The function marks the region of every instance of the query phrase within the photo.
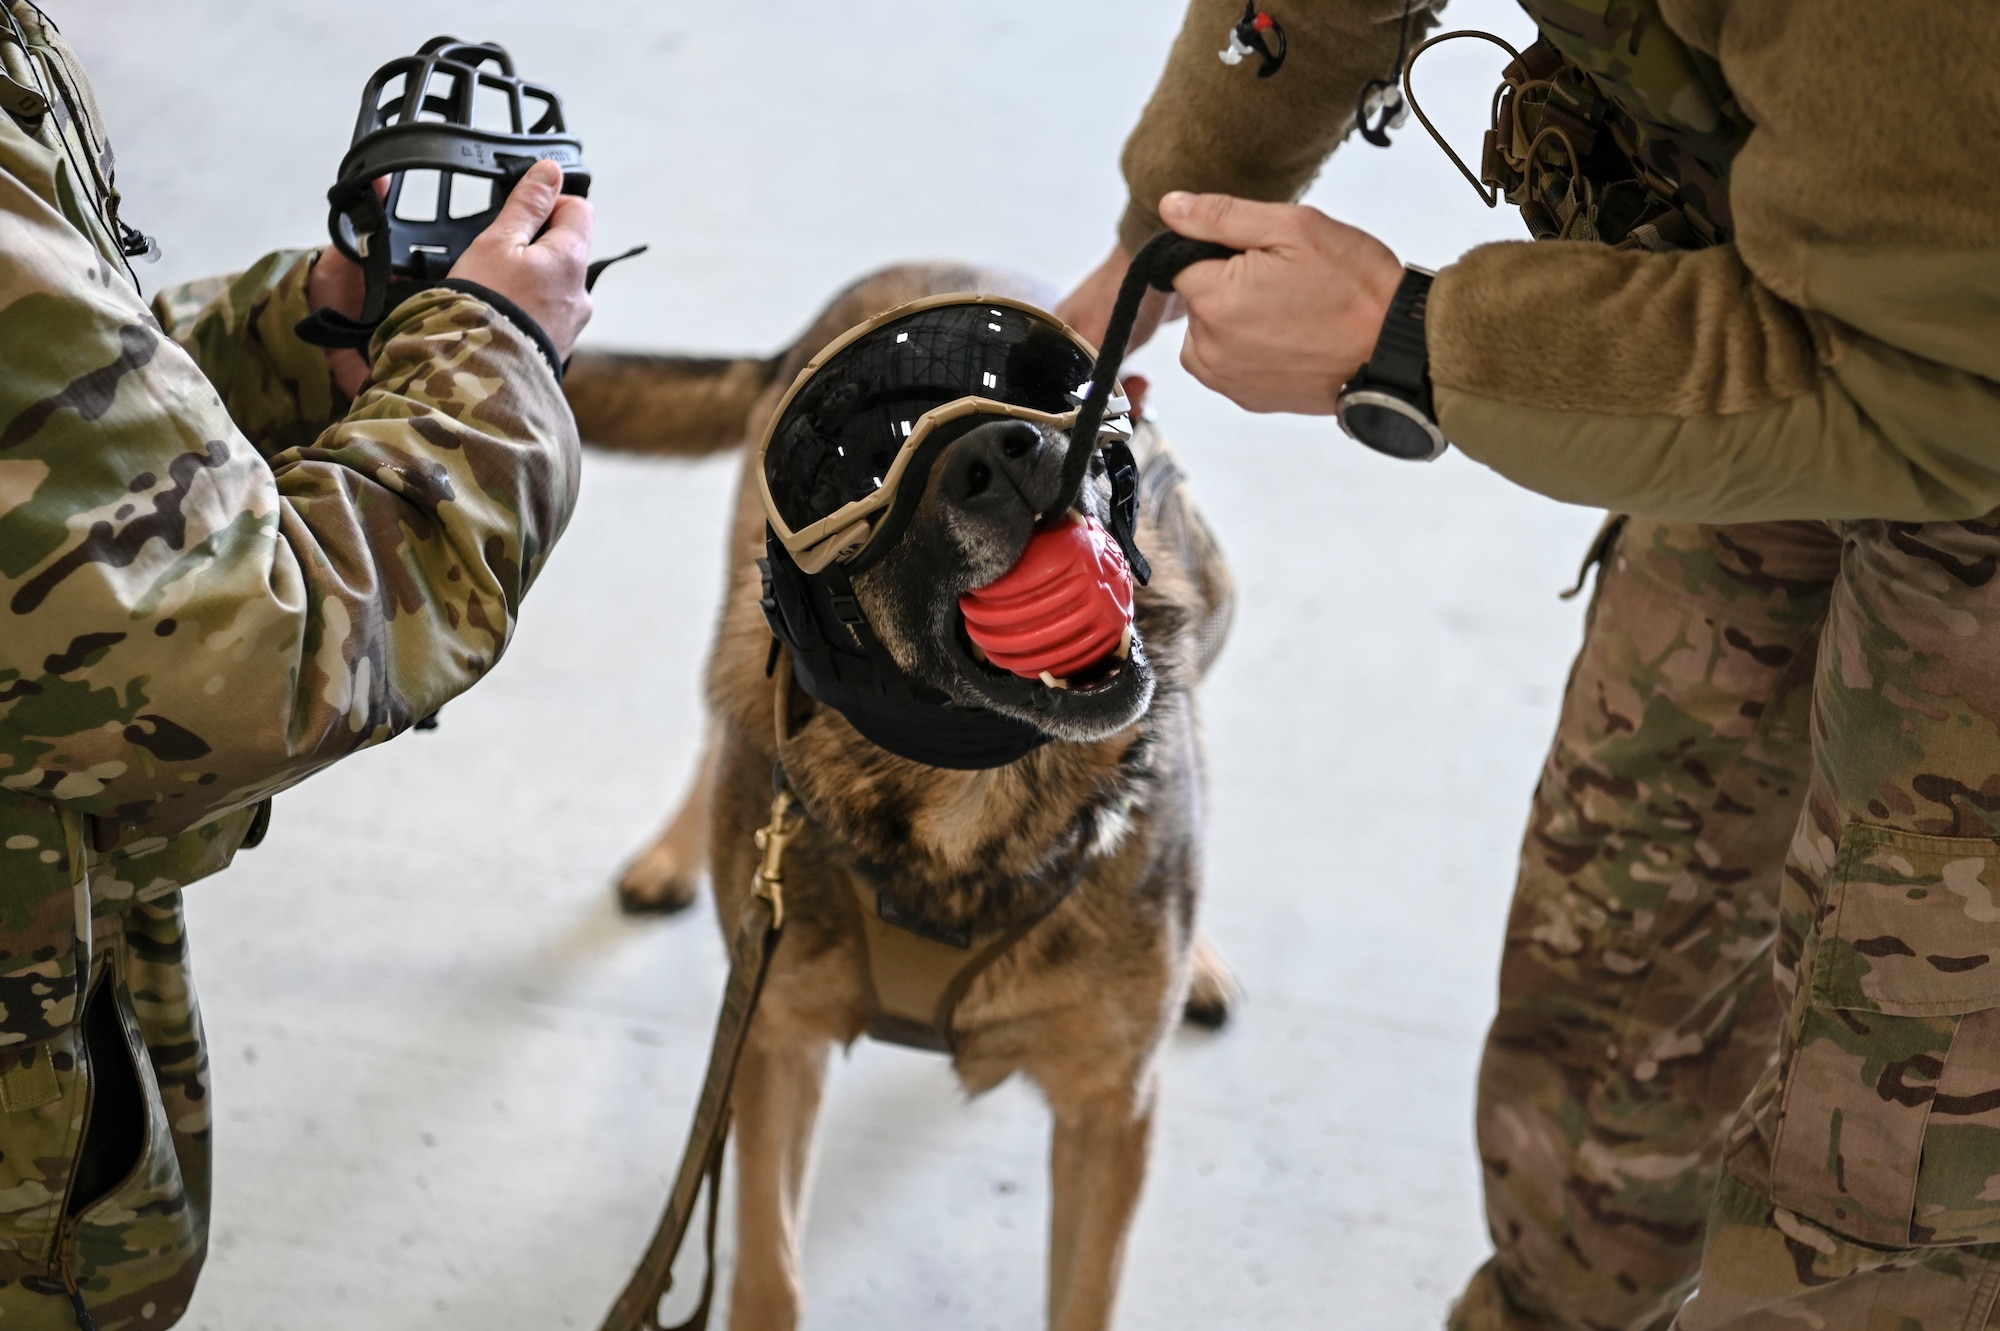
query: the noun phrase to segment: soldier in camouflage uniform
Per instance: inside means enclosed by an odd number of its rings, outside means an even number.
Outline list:
[[[202,1031],[187,967],[180,887],[221,868],[259,833],[270,795],[342,756],[392,737],[480,679],[505,648],[523,597],[572,511],[578,446],[554,367],[589,314],[581,283],[590,222],[587,204],[556,200],[560,172],[540,166],[453,273],[476,284],[422,291],[396,309],[343,377],[292,333],[321,283],[352,286],[358,273],[308,251],[273,254],[239,275],[161,294],[148,309],[126,272],[109,151],[91,91],[53,26],[26,0],[0,0],[0,154],[0,748],[0,1326],[32,1328],[166,1328],[184,1311],[206,1246],[210,1115]]]
[[[1552,751],[1534,800],[1479,1088],[1478,1129],[1494,1253],[1453,1309],[1455,1330],[1790,1327],[1957,1331],[2000,1321],[2000,366],[2000,23],[1990,8],[1818,0],[1523,0],[1543,39],[1515,60],[1480,175],[1549,243],[1483,246],[1437,274],[1424,318],[1438,423],[1459,448],[1526,486],[1617,511],[1591,554],[1602,568]],[[1098,330],[1126,257],[1161,224],[1251,252],[1185,272],[1189,369],[1252,408],[1324,411],[1372,349],[1401,267],[1378,241],[1309,210],[1286,206],[1352,125],[1358,92],[1395,69],[1401,0],[1269,0],[1291,50],[1268,80],[1215,59],[1242,12],[1235,0],[1195,0],[1165,76],[1124,154],[1132,195],[1115,254],[1063,307],[1075,327]],[[1419,7],[1410,45],[1433,20]]]

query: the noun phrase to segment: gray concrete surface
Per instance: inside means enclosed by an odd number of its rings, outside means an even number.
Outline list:
[[[678,466],[593,456],[581,506],[504,662],[429,735],[410,735],[281,797],[269,843],[190,895],[198,972],[214,1044],[219,1172],[213,1257],[188,1326],[274,1330],[594,1327],[654,1223],[689,1111],[724,965],[712,915],[633,922],[616,916],[607,881],[679,793],[698,735],[697,677],[714,611],[731,462]],[[1166,344],[1139,358],[1244,587],[1237,633],[1206,693],[1214,811],[1205,920],[1250,986],[1239,1020],[1223,1034],[1180,1036],[1168,1062],[1163,1126],[1125,1282],[1121,1326],[1429,1328],[1484,1250],[1469,1122],[1472,1085],[1521,820],[1579,626],[1580,605],[1557,601],[1597,518],[1525,495],[1459,457],[1419,468],[1367,456],[1325,421],[1247,416],[1186,379]],[[265,249],[323,236],[323,198],[369,69],[439,30],[507,41],[530,72],[564,89],[598,175],[602,252],[646,239],[655,250],[602,285],[594,342],[707,351],[777,347],[837,285],[883,261],[932,256],[1004,262],[1064,284],[1101,256],[1121,200],[1115,157],[1179,22],[1175,1],[702,5],[600,0],[354,0],[341,4],[51,0],[96,75],[117,141],[128,214],[166,246],[149,283],[240,266]],[[1031,1092],[1014,1086],[967,1105],[940,1060],[862,1046],[837,1069],[806,1250],[812,1328],[1017,1328],[1038,1324],[1044,1276],[1046,1118]],[[1432,265],[1518,224],[1487,211],[1413,123],[1391,153],[1351,144],[1310,197]],[[1495,67],[1482,43],[1444,49],[1421,80],[1461,145],[1474,145]],[[1518,35],[1525,21],[1499,0],[1458,0],[1453,21]]]

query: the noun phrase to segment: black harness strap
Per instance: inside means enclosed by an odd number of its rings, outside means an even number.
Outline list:
[[[1012,763],[1048,741],[1049,736],[1029,723],[985,708],[965,706],[907,676],[870,626],[844,569],[837,563],[812,576],[802,572],[767,527],[767,556],[759,561],[765,584],[762,607],[775,640],[789,650],[792,670],[806,695],[842,714],[871,743],[914,762],[954,770],[981,770]]]

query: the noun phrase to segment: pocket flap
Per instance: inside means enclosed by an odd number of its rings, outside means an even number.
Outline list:
[[[1814,974],[1813,997],[1817,1005],[1916,1017],[1959,1014],[2000,1006],[2000,839],[1931,837],[1852,822],[1843,834]]]

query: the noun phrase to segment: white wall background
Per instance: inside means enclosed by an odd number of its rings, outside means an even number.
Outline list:
[[[481,691],[448,707],[442,728],[361,757],[280,799],[270,841],[189,897],[213,1049],[219,1170],[213,1255],[188,1326],[282,1330],[594,1327],[654,1224],[693,1098],[724,965],[711,913],[634,922],[616,916],[607,881],[679,792],[699,735],[697,677],[714,609],[732,461],[680,466],[593,456],[581,507],[508,656]],[[1249,417],[1180,373],[1169,341],[1138,358],[1244,590],[1236,635],[1206,693],[1214,806],[1206,922],[1250,985],[1238,1022],[1218,1036],[1183,1034],[1169,1057],[1163,1127],[1125,1283],[1121,1325],[1430,1327],[1483,1252],[1469,1106],[1520,825],[1578,630],[1579,607],[1559,602],[1596,517],[1521,493],[1459,457],[1421,468],[1373,457],[1321,420]],[[562,89],[597,176],[601,250],[654,244],[600,286],[595,343],[708,351],[775,349],[843,282],[885,261],[936,256],[1006,263],[1065,285],[1102,256],[1123,198],[1115,158],[1180,21],[1175,0],[807,3],[204,0],[49,2],[96,76],[117,144],[127,215],[166,246],[148,284],[241,266],[264,249],[323,237],[324,199],[368,71],[440,31],[507,42],[527,73]],[[940,1060],[869,1045],[839,1066],[806,1259],[814,1328],[1015,1328],[1037,1324],[1043,1296],[1046,1122],[1032,1094],[1014,1085],[967,1106]],[[1431,266],[1519,224],[1488,211],[1412,122],[1391,152],[1349,145],[1310,198]],[[1484,43],[1427,55],[1420,85],[1464,148],[1475,144],[1496,68]],[[1501,0],[1457,0],[1452,21],[1519,37],[1527,23]]]

